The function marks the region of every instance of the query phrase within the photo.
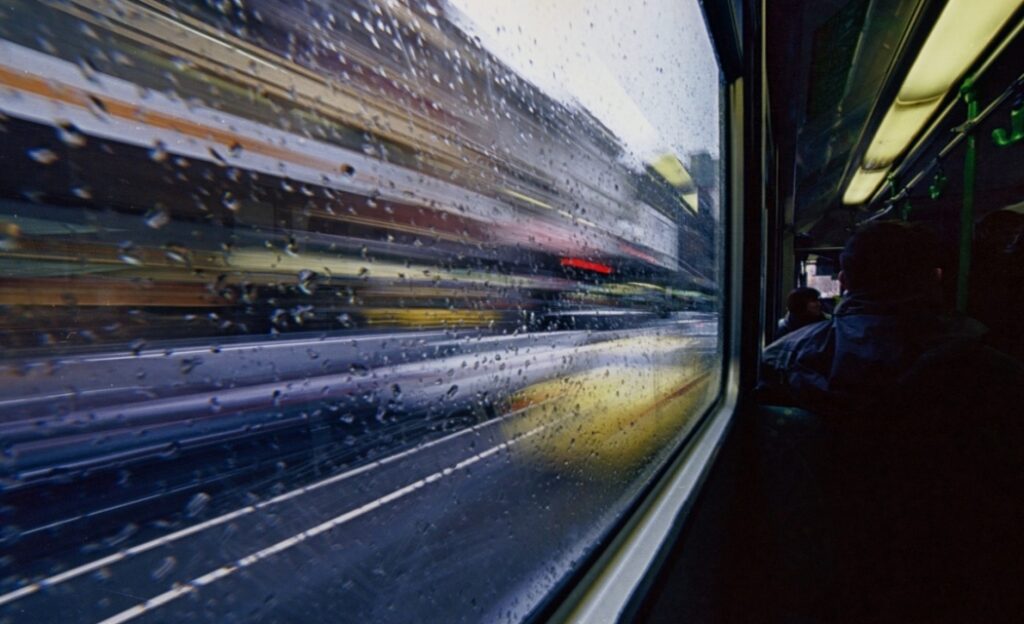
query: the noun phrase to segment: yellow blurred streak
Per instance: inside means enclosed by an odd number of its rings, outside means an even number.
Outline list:
[[[461,327],[485,325],[501,318],[501,311],[485,310],[486,311],[434,308],[371,308],[358,311],[365,317],[370,326],[390,326],[413,327],[457,326]]]
[[[552,206],[542,201],[510,189],[502,189],[502,192],[507,195],[515,198],[530,204],[536,206],[550,210],[555,210]],[[569,214],[567,215],[570,217],[573,215]]]
[[[441,270],[433,266],[350,258],[336,254],[312,253],[290,254],[280,250],[257,247],[240,248],[227,252],[139,246],[126,250],[110,244],[87,242],[72,242],[56,238],[21,236],[0,250],[0,259],[41,263],[66,263],[72,266],[62,269],[63,273],[73,272],[78,275],[94,274],[125,279],[139,278],[180,283],[209,283],[216,275],[223,275],[223,283],[266,282],[298,283],[302,271],[313,271],[329,278],[367,281],[384,293],[393,292],[407,296],[418,294],[437,296],[467,296],[470,288],[484,289],[492,296],[495,288],[542,288],[561,291],[567,283],[563,280],[538,276],[494,274],[464,269]],[[36,276],[8,274],[9,278],[30,279]]]
[[[678,158],[673,154],[665,153],[650,163],[651,167],[671,185],[680,190],[684,205],[695,214],[698,210],[698,198],[692,177]]]
[[[639,285],[635,283],[610,283],[598,286],[592,289],[595,292],[600,292],[623,296],[645,294],[652,290],[644,285]]]
[[[282,252],[251,248],[235,250],[226,255],[230,268],[251,273],[290,274],[296,275],[303,270],[317,271],[333,277],[346,278],[354,277],[375,280],[383,279],[417,281],[430,281],[445,280],[472,285],[481,285],[489,287],[534,287],[543,286],[543,280],[535,277],[484,273],[457,269],[443,271],[427,265],[407,265],[403,263],[380,261],[371,262],[360,259],[352,259],[331,255],[315,253],[306,253],[291,255]],[[561,283],[554,283],[551,287],[558,287]]]
[[[525,462],[549,469],[567,470],[600,478],[637,468],[661,450],[690,424],[703,406],[710,389],[711,374],[700,365],[609,366],[534,385],[515,394],[510,406],[523,412],[503,425],[503,433],[510,439],[542,426],[543,430],[518,444]]]
[[[666,153],[651,163],[652,168],[674,187],[685,187],[693,185],[693,181],[691,176],[676,156]]]
[[[163,282],[155,286],[142,286],[128,281],[89,278],[73,279],[49,279],[9,280],[0,282],[0,305],[45,306],[65,306],[72,305],[88,307],[130,306],[189,307],[212,307],[225,306],[231,303],[211,293],[202,285]]]

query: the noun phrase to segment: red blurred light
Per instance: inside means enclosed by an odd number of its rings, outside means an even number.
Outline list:
[[[611,266],[578,258],[562,258],[560,262],[562,266],[568,266],[591,271],[606,275],[612,274],[613,270]]]

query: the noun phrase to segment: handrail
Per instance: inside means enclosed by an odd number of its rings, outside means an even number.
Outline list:
[[[908,167],[909,163],[913,163],[930,141],[932,134],[957,106],[962,97],[959,93],[941,112],[921,135],[899,164],[893,170],[890,176],[890,180],[883,183],[869,201],[868,206],[893,189],[893,180],[897,179]],[[993,64],[1017,36],[1024,32],[1024,19],[1020,19],[1017,24],[1002,40],[967,79],[976,82]],[[933,161],[920,173],[887,200],[886,205],[905,200],[907,190],[917,184],[937,163]],[[994,106],[999,106],[1010,94],[1004,91],[992,104],[979,114],[974,123],[968,130],[973,130],[974,125],[981,123],[992,111]],[[942,151],[937,158],[944,157],[963,140],[960,132]],[[873,215],[862,222],[867,222],[882,218],[878,215]],[[1024,74],[1007,89],[1011,92],[1015,84],[1024,79]],[[890,211],[886,208],[883,208],[886,215]],[[958,131],[964,126],[958,126]]]
[[[907,198],[911,189],[916,186],[930,173],[957,147],[963,142],[969,133],[973,132],[975,128],[983,122],[1011,97],[1016,90],[1024,85],[1024,72],[1017,78],[972,120],[954,128],[955,135],[938,153],[935,157],[924,166],[890,198],[886,200],[884,206],[874,213],[860,222],[866,223],[880,219],[891,212],[897,203]],[[962,101],[963,95],[958,95],[956,99],[952,101],[949,108],[953,107]],[[879,193],[890,187],[891,182],[886,182],[880,189]],[[901,171],[899,167],[894,173],[897,177]],[[911,154],[917,156],[913,152],[920,147],[916,145]],[[944,112],[937,121],[944,120]],[[910,162],[910,157],[903,162]],[[931,133],[931,128],[925,136]]]

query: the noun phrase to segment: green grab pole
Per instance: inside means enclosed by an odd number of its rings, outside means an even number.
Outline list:
[[[959,312],[967,312],[971,258],[974,223],[974,200],[977,153],[976,137],[970,124],[978,117],[978,103],[973,81],[969,78],[961,87],[961,93],[967,106],[966,150],[964,165],[964,176],[963,199],[960,222],[959,263],[957,286],[956,307]]]

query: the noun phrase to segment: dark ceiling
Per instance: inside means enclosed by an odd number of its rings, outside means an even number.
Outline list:
[[[943,0],[772,0],[766,3],[766,60],[771,116],[771,133],[776,150],[780,201],[788,213],[787,220],[806,246],[828,246],[841,244],[855,224],[881,209],[879,204],[857,208],[842,205],[842,193],[873,131],[920,44],[944,4]],[[999,159],[999,166],[979,169],[979,188],[991,191],[988,203],[997,207],[1024,200],[1024,144],[1018,149],[995,149],[990,156]],[[928,196],[928,184],[920,184],[910,196],[916,216],[946,221],[950,211],[956,219],[962,156],[955,152],[946,157],[942,170],[951,182],[944,187],[944,196],[932,201]],[[1008,87],[1024,68],[1021,42],[1015,42],[979,83],[980,99],[983,106]],[[951,128],[964,121],[959,111],[936,131],[933,154],[917,158],[916,168],[930,164],[939,148],[949,142]],[[979,137],[988,138],[992,127],[1008,125],[1008,106],[983,124]],[[985,146],[980,146],[980,162],[985,163]]]
[[[857,217],[856,212],[842,206],[841,197],[848,167],[859,146],[860,138],[906,35],[926,0],[818,0],[814,2],[791,0],[766,2],[767,51],[766,56],[772,116],[772,133],[779,161],[780,196],[793,203],[795,231],[808,234],[820,245],[842,240]]]

